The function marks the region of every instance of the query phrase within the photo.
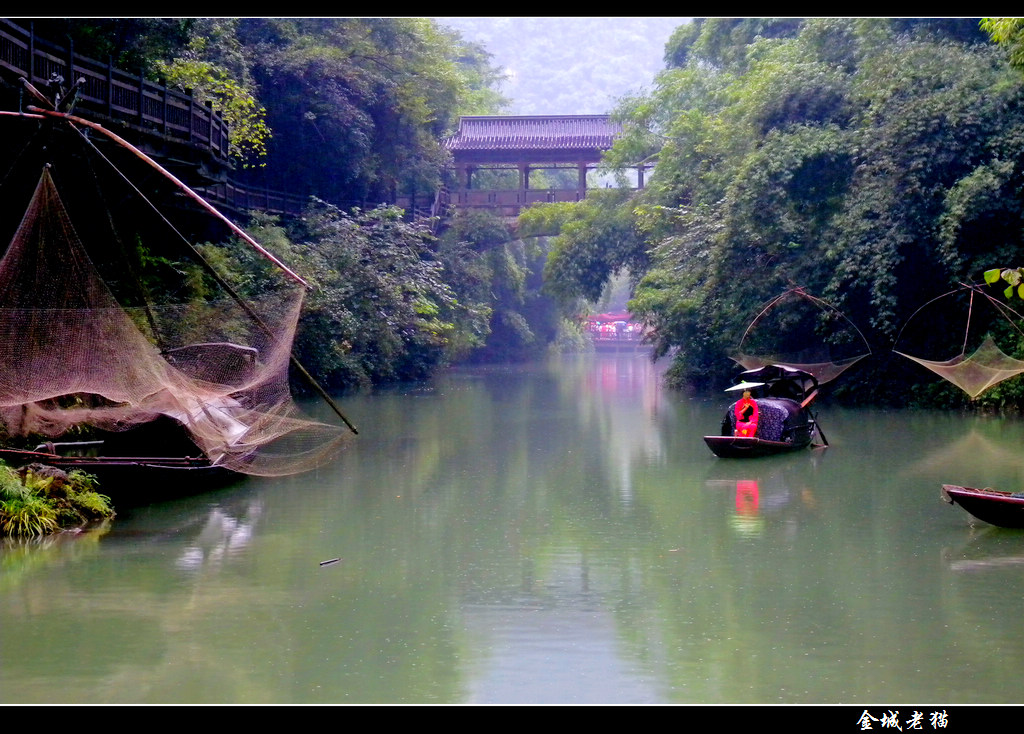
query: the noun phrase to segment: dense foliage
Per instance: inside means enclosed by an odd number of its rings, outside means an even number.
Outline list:
[[[389,202],[402,192],[434,193],[445,161],[440,141],[457,120],[468,78],[460,73],[458,59],[469,58],[462,47],[430,21],[410,18],[366,18],[272,19],[250,18],[240,20],[237,33],[248,55],[250,69],[272,132],[266,168],[253,172],[253,181],[302,194],[311,194],[343,206],[351,202]]]
[[[19,537],[34,537],[84,525],[90,522],[111,518],[114,514],[108,497],[97,492],[97,485],[94,477],[78,470],[68,472],[34,463],[16,470],[0,462],[0,535]]]
[[[244,18],[240,19],[39,19],[36,26],[71,37],[79,52],[133,65],[210,97],[234,120],[241,175],[249,182],[330,201],[315,205],[302,223],[257,222],[259,238],[318,286],[308,297],[298,348],[317,376],[333,388],[420,376],[451,360],[523,357],[551,342],[560,328],[556,298],[569,314],[583,301],[595,302],[624,277],[633,284],[632,310],[653,326],[658,354],[674,353],[672,379],[706,387],[729,380],[735,367],[727,358],[758,306],[795,284],[827,299],[863,330],[876,356],[844,379],[837,391],[879,401],[949,400],[914,365],[887,357],[901,330],[920,305],[960,282],[976,282],[996,269],[1012,281],[1022,231],[1020,152],[1024,143],[1022,76],[1013,66],[1022,28],[1015,19],[715,18],[680,24],[665,47],[665,67],[650,90],[622,100],[616,112],[626,132],[606,158],[611,171],[642,162],[657,166],[644,191],[597,190],[581,204],[540,207],[523,215],[518,240],[497,219],[461,214],[434,231],[402,221],[396,211],[376,206],[401,194],[430,195],[442,180],[446,158],[440,142],[461,114],[499,112],[505,102],[494,90],[514,68],[496,69],[487,51],[433,20],[405,18]],[[939,352],[962,338],[950,328],[933,328],[912,336]],[[1017,399],[1010,388],[996,388],[987,399],[1006,403]],[[253,273],[254,264],[235,260],[238,277]]]
[[[136,68],[211,101],[231,123],[233,149],[240,163],[233,176],[245,182],[316,199],[302,221],[280,223],[259,216],[253,225],[257,239],[312,283],[296,344],[296,354],[319,381],[333,390],[421,377],[453,359],[489,359],[535,353],[551,340],[551,304],[538,294],[545,253],[540,245],[513,241],[501,222],[456,218],[436,240],[427,223],[409,224],[397,209],[383,205],[411,192],[428,201],[439,188],[448,158],[441,143],[462,114],[496,113],[506,102],[495,89],[501,77],[483,48],[431,20],[410,18],[197,18],[193,19],[36,19],[36,32],[74,43],[76,52]],[[253,296],[279,280],[243,246],[210,247],[204,253],[241,293]],[[165,261],[157,273],[172,274],[181,263]],[[141,259],[160,263],[146,252]]]
[[[210,99],[232,123],[234,151],[248,165],[237,173],[248,182],[305,196],[313,195],[343,206],[393,202],[396,193],[434,194],[446,161],[440,142],[462,114],[494,113],[506,103],[494,88],[500,77],[484,49],[430,20],[414,18],[315,18],[47,19],[20,19],[33,24],[38,35],[63,43],[72,42],[76,52],[102,60],[110,56],[114,64],[193,91],[201,99]]]
[[[451,358],[473,361],[521,360],[539,353],[555,340],[560,327],[559,311],[556,303],[544,289],[544,267],[548,257],[546,238],[514,238],[500,219],[487,211],[457,212],[441,236],[440,256],[445,264],[445,278],[456,293],[461,305],[456,333],[451,345]]]
[[[727,381],[735,367],[727,358],[760,305],[795,284],[829,300],[864,331],[876,356],[842,381],[842,388],[862,399],[914,401],[912,383],[930,381],[926,373],[887,357],[903,324],[919,306],[961,281],[981,281],[983,271],[1004,263],[1020,248],[1022,229],[1020,157],[1024,140],[1024,86],[1006,58],[972,19],[906,20],[821,18],[817,19],[699,19],[680,28],[665,50],[667,65],[651,94],[625,101],[618,111],[627,133],[607,158],[614,167],[652,159],[657,165],[648,188],[592,221],[582,214],[557,239],[548,269],[557,293],[590,297],[626,259],[595,255],[585,245],[608,237],[608,221],[623,218],[642,241],[628,250],[650,255],[631,306],[655,328],[658,353],[675,352],[672,374],[676,380],[706,385]],[[914,336],[937,347],[956,344],[964,334],[940,329]]]
[[[425,377],[446,360],[456,305],[453,291],[442,279],[443,264],[437,259],[435,239],[425,224],[404,222],[401,210],[393,207],[345,211],[321,201],[314,201],[302,219],[283,223],[263,214],[255,217],[248,228],[251,236],[284,259],[309,285],[293,353],[324,387],[334,390]],[[202,253],[234,291],[246,298],[257,298],[273,288],[291,287],[273,272],[274,266],[242,242],[203,245]],[[215,294],[219,286],[208,281],[203,287]]]

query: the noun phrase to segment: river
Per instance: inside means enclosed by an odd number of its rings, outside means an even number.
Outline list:
[[[830,447],[756,460],[717,459],[700,439],[718,428],[727,396],[691,397],[662,388],[661,367],[633,354],[560,356],[542,364],[454,369],[429,382],[345,399],[342,406],[361,432],[335,463],[317,472],[283,479],[249,478],[223,490],[120,510],[106,531],[0,547],[0,703],[556,703],[951,704],[1019,702],[1018,677],[1024,670],[1024,638],[1017,624],[1024,592],[1024,532],[993,529],[939,499],[942,482],[1016,489],[1024,482],[1024,422],[1016,419],[921,412],[842,409],[822,398],[817,413]]]

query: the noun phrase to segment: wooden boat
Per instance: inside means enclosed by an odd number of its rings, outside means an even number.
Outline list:
[[[66,471],[80,470],[96,477],[101,491],[120,502],[124,500],[151,500],[155,498],[207,490],[227,485],[240,479],[244,475],[213,463],[206,456],[93,456],[59,453],[54,449],[40,447],[36,450],[0,448],[0,460],[13,467],[25,467],[41,465]]]
[[[738,383],[726,391],[742,391],[743,397],[731,405],[722,421],[721,434],[704,436],[704,441],[715,455],[724,458],[752,458],[795,451],[810,446],[815,432],[822,438],[823,446],[828,446],[808,406],[817,395],[818,381],[811,373],[782,365],[773,364],[740,373]]]
[[[987,488],[973,488],[944,484],[942,488],[941,495],[943,500],[951,504],[957,504],[974,517],[990,524],[1006,528],[1024,528],[1024,493],[1015,493]]]
[[[715,455],[724,458],[753,458],[790,452],[806,448],[811,441],[794,442],[776,441],[754,437],[732,436],[717,436],[709,435],[704,437],[704,441]]]

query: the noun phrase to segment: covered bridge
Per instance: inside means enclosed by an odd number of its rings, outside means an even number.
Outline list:
[[[573,202],[585,198],[587,187],[587,171],[599,164],[603,152],[611,148],[621,128],[607,115],[551,115],[547,116],[463,116],[457,132],[445,141],[445,147],[452,153],[458,184],[450,193],[450,204],[458,208],[484,208],[506,217],[516,217],[523,207],[540,202]],[[559,182],[555,187],[531,188],[530,171],[558,169],[576,170],[575,180],[566,185],[565,176],[555,178]],[[508,174],[503,177],[480,175],[485,171],[518,172],[518,186]],[[641,165],[638,170],[637,186],[642,188],[644,169]]]

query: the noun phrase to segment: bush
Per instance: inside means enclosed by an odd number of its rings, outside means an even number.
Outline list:
[[[31,464],[16,470],[0,463],[0,531],[9,536],[40,536],[64,529],[83,525],[91,521],[113,517],[114,513],[108,497],[97,492],[96,477],[78,470],[69,472],[39,464]]]

